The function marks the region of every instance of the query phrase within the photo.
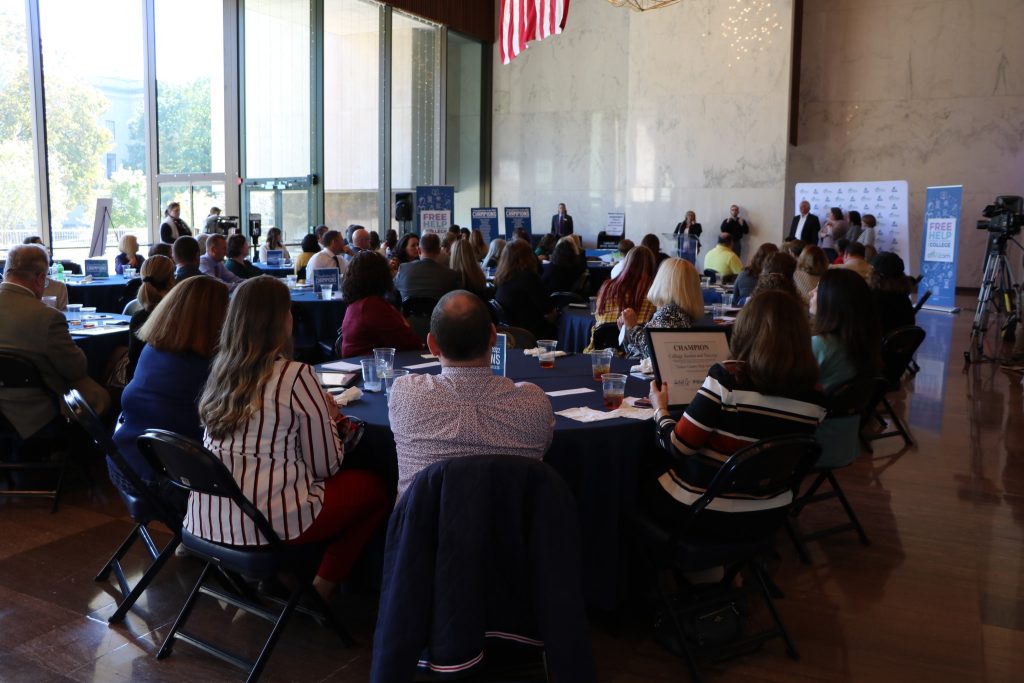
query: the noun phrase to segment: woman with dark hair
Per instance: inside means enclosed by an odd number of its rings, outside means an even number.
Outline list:
[[[857,236],[856,241],[868,247],[874,247],[876,239],[876,231],[877,221],[874,215],[866,213],[863,217],[863,225],[859,235]]]
[[[801,303],[805,302],[797,289],[793,278],[797,264],[796,258],[785,252],[777,252],[769,255],[765,261],[757,284],[754,289],[752,296],[767,290],[780,290],[792,295]]]
[[[488,245],[479,229],[473,229],[470,236],[470,243],[473,247],[475,256],[477,261],[482,261],[487,254],[488,250]]]
[[[778,247],[771,243],[765,243],[759,247],[744,270],[738,275],[734,283],[732,306],[741,306],[743,301],[751,296],[756,286],[766,259],[779,251]]]
[[[393,253],[397,246],[399,240],[397,230],[393,229],[389,229],[386,233],[384,243],[386,250],[384,255],[389,260],[393,257]]]
[[[656,311],[656,307],[647,298],[647,293],[653,281],[656,270],[655,258],[650,250],[642,246],[630,248],[623,262],[622,272],[615,278],[605,281],[598,290],[596,308],[594,330],[601,324],[617,322],[622,310],[629,308],[636,312],[636,324],[644,324],[649,321]],[[594,346],[593,333],[591,341],[585,351],[593,350]]]
[[[658,441],[675,461],[668,470],[643,484],[645,491],[641,498],[648,510],[670,528],[684,524],[690,508],[718,472],[720,467],[735,451],[758,440],[785,434],[813,434],[824,415],[824,398],[816,387],[820,373],[812,351],[806,312],[797,299],[782,292],[770,291],[755,295],[737,316],[730,343],[730,360],[712,365],[704,382],[678,421],[668,413],[668,385],[651,382],[650,397],[656,409],[655,419]],[[717,537],[726,539],[756,536],[777,524],[779,515],[784,515],[793,497],[789,491],[769,499],[744,497],[741,493],[716,499],[703,515]]]
[[[167,257],[156,255],[145,261],[141,272],[142,282],[135,301],[137,305],[131,315],[129,326],[128,361],[126,372],[126,379],[130,380],[133,376],[139,359],[145,344],[138,335],[140,330],[163,298],[168,294],[175,283],[174,275],[175,267],[173,261]]]
[[[873,271],[871,275],[870,286],[878,313],[882,337],[897,328],[915,324],[915,313],[909,298],[910,283],[904,272],[904,263],[899,255],[891,252],[880,252],[872,262]]]
[[[549,233],[542,236],[534,253],[539,259],[547,260],[550,256],[559,238],[554,233]]]
[[[558,240],[551,254],[550,263],[544,270],[542,280],[549,293],[560,292],[572,292],[581,293],[578,286],[581,282],[581,277],[587,269],[585,258],[582,258],[575,241],[572,236],[567,236]]]
[[[809,310],[814,319],[814,336],[811,341],[812,349],[820,368],[822,387],[827,394],[842,384],[857,377],[873,377],[881,367],[879,322],[875,304],[864,278],[853,271],[833,268],[825,273],[810,298]],[[848,465],[861,453],[858,435],[860,420],[859,416],[827,420],[818,429],[817,436],[823,450],[818,465],[836,467]]]
[[[393,291],[394,285],[387,261],[377,252],[360,252],[351,260],[341,286],[343,297],[347,304],[342,326],[339,331],[340,355],[346,358],[370,353],[373,348],[382,346],[393,347],[400,351],[421,349],[424,343],[397,309],[386,301],[386,297]]]
[[[860,212],[853,210],[847,211],[847,221],[849,225],[849,230],[845,238],[852,242],[857,242],[862,230],[862,220]]]
[[[812,290],[817,286],[821,276],[827,271],[829,267],[825,253],[821,248],[814,245],[806,245],[802,250],[797,261],[797,268],[793,278],[797,289],[803,297],[808,298]]]
[[[250,252],[250,246],[247,238],[243,235],[236,234],[230,236],[227,240],[227,249],[225,263],[226,269],[240,278],[245,279],[262,276],[263,272],[252,264],[247,258]]]
[[[819,244],[826,253],[830,260],[834,259],[836,254],[834,248],[837,241],[844,238],[849,229],[849,225],[843,217],[843,211],[838,207],[832,207],[829,212],[828,218],[819,230]]]
[[[282,252],[281,257],[283,262],[292,261],[289,252],[283,241],[283,233],[279,227],[273,227],[268,230],[264,243],[259,247],[260,262],[267,263],[267,252],[271,250],[279,250]]]
[[[390,268],[393,275],[396,274],[399,268],[402,264],[418,260],[420,257],[420,243],[419,236],[412,233],[407,233],[398,242],[393,252],[393,255],[389,262]]]
[[[527,329],[538,338],[554,338],[556,334],[554,323],[558,313],[543,284],[537,269],[537,260],[527,240],[514,239],[506,245],[501,255],[495,277],[496,292],[494,297],[506,312],[510,324]]]
[[[305,282],[307,278],[307,266],[309,261],[314,255],[320,251],[320,245],[316,234],[308,234],[303,237],[301,244],[302,251],[297,257],[294,263],[294,268],[297,281],[301,282]]]

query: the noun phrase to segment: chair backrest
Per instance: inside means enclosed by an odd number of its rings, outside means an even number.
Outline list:
[[[402,313],[408,316],[430,316],[440,299],[429,297],[412,297],[402,301]]]
[[[608,322],[595,326],[593,334],[593,347],[598,350],[609,348],[618,348],[618,341],[619,329],[616,323],[612,322]]]
[[[795,493],[803,477],[812,467],[820,455],[820,446],[812,435],[782,435],[762,440],[736,451],[721,467],[703,494],[691,508],[691,516],[697,516],[716,498],[723,495],[740,494],[750,497],[770,498],[789,490]]]
[[[573,292],[559,291],[561,292],[555,292],[550,295],[552,302],[556,308],[560,309],[572,303],[586,303],[586,300],[581,296]]]
[[[78,275],[82,274],[83,270],[81,265],[72,261],[67,260],[63,260],[59,262],[63,265],[65,271],[74,274]]]
[[[283,548],[283,543],[264,516],[241,491],[227,467],[198,441],[164,430],[150,429],[140,436],[137,441],[139,451],[156,471],[164,474],[175,485],[190,492],[210,495],[230,500],[250,519],[271,545],[278,549]]]
[[[927,290],[919,297],[913,309],[915,314],[918,313],[932,295],[932,290]]]
[[[827,419],[836,418],[858,416],[864,412],[882,387],[886,384],[885,378],[876,376],[854,378],[834,388],[827,396]]]
[[[508,324],[508,318],[504,309],[498,301],[494,299],[492,299],[487,302],[492,316],[493,321],[497,324]]]
[[[129,303],[136,299],[138,293],[141,288],[142,282],[142,278],[134,278],[125,284],[117,303],[118,308],[123,310]]]
[[[708,268],[703,271],[703,276],[710,278],[710,283],[715,284],[719,276],[717,271],[713,269]]]
[[[508,325],[500,324],[496,326],[496,332],[507,334],[507,348],[516,349],[522,349],[537,348],[536,337],[529,331],[524,328]]]
[[[925,338],[926,334],[922,328],[915,326],[906,326],[891,331],[882,340],[883,376],[891,386],[898,386],[900,381],[915,353]]]
[[[28,359],[15,353],[0,350],[0,389],[47,388],[41,376],[35,365]]]

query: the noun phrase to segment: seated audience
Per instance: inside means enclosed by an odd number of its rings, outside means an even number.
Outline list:
[[[660,240],[656,234],[648,233],[641,239],[641,245],[650,249],[655,256],[657,266],[660,266],[665,259],[669,258],[669,256],[660,250]]]
[[[741,306],[752,294],[758,282],[764,263],[768,257],[779,251],[776,245],[770,243],[766,243],[759,246],[744,270],[739,274],[734,283],[733,293],[731,302],[732,306]]]
[[[327,225],[320,225],[315,228],[314,233],[317,239],[317,242],[321,249],[322,248],[325,234],[331,230]]]
[[[249,261],[250,246],[246,236],[236,234],[227,238],[225,268],[239,278],[244,279],[261,276],[263,272]]]
[[[642,482],[641,503],[669,529],[685,523],[689,510],[731,454],[760,439],[787,434],[813,434],[824,415],[824,398],[816,387],[820,374],[812,350],[806,310],[795,297],[780,292],[770,291],[755,295],[738,315],[730,342],[731,359],[712,365],[705,381],[677,422],[668,412],[668,386],[651,383],[650,397],[656,409],[655,419],[657,436],[662,448],[672,455],[675,463],[658,478]],[[738,494],[716,499],[704,513],[706,530],[723,539],[758,535],[763,528],[775,526],[793,497],[789,491],[770,499],[751,498]]]
[[[470,239],[470,243],[473,247],[477,262],[482,261],[487,254],[488,250],[488,246],[483,236],[482,232],[478,229],[471,230]]]
[[[513,232],[513,239],[522,240],[532,245],[531,235],[526,229],[521,227],[519,228],[515,228]]]
[[[834,250],[836,255],[832,260],[830,265],[841,265],[844,261],[846,252],[849,245],[850,241],[844,238],[836,241],[835,248]]]
[[[347,269],[347,261],[342,257],[346,254],[351,254],[351,249],[345,245],[345,239],[339,231],[329,230],[323,236],[323,249],[311,257],[306,267],[308,281],[312,281],[314,272],[318,270],[335,269],[339,271],[339,277],[343,277]]]
[[[356,226],[356,229],[352,231],[352,242],[351,249],[352,255],[371,249],[371,240],[369,231],[361,226]]]
[[[420,256],[420,243],[419,236],[412,233],[408,233],[401,238],[393,252],[389,263],[393,274],[397,274],[398,270],[403,264],[419,260]]]
[[[203,443],[221,460],[280,537],[291,545],[329,542],[313,586],[326,599],[340,581],[344,580],[365,546],[387,516],[389,507],[383,484],[375,474],[357,469],[341,469],[344,452],[335,421],[341,419],[335,400],[322,390],[313,368],[285,357],[292,335],[291,299],[287,286],[279,279],[265,276],[244,281],[232,297],[211,372],[200,401],[199,414],[205,429]],[[233,504],[202,494],[191,494],[184,525],[189,532],[215,542],[249,546],[265,545],[266,541]]]
[[[308,261],[321,249],[319,243],[315,234],[306,234],[301,241],[301,252],[294,262],[294,269],[297,281],[301,282],[305,282],[307,278]]]
[[[429,232],[419,242],[420,259],[401,264],[395,279],[395,285],[403,301],[410,299],[437,299],[458,286],[459,276],[446,265],[437,261],[441,252],[439,235]]]
[[[605,281],[598,290],[597,297],[594,329],[603,324],[617,322],[622,311],[627,308],[635,310],[638,324],[644,324],[652,318],[656,308],[647,298],[647,293],[653,281],[656,268],[653,253],[644,246],[632,248],[624,261],[624,269],[618,277]],[[586,350],[594,349],[593,331],[591,341]]]
[[[909,298],[911,288],[909,280],[904,272],[904,264],[899,255],[891,252],[881,252],[872,263],[873,271],[870,282],[883,336],[895,329],[915,324],[915,312]]]
[[[814,318],[812,348],[820,368],[820,383],[826,395],[853,378],[876,376],[881,367],[878,313],[866,281],[850,270],[832,269],[823,275],[810,300],[809,311]],[[817,463],[822,466],[838,467],[850,464],[861,453],[859,437],[860,416],[826,419],[817,429],[817,438],[822,447],[822,454]]]
[[[787,240],[783,245],[782,250],[790,254],[798,259],[806,245],[802,240]]]
[[[742,263],[732,247],[732,237],[727,233],[722,233],[719,238],[717,245],[705,254],[704,265],[704,270],[714,270],[723,280],[732,279],[740,274],[743,268]]]
[[[8,251],[0,294],[0,348],[29,360],[37,369],[43,381],[52,392],[62,394],[71,388],[77,389],[93,409],[101,415],[107,412],[111,400],[107,391],[88,376],[87,360],[82,350],[72,341],[64,315],[57,310],[42,303],[49,267],[49,257],[44,247],[33,244],[15,246]],[[23,438],[30,437],[59,416],[56,402],[45,390],[25,388],[12,393],[6,391],[0,392],[0,413]]]
[[[555,321],[558,313],[545,287],[537,270],[537,261],[528,241],[516,239],[506,245],[502,253],[494,280],[496,287],[495,298],[505,311],[509,324],[529,330],[536,338],[551,339],[556,337]]]
[[[430,352],[438,357],[442,365],[441,375],[416,374],[396,379],[388,403],[389,422],[395,437],[399,473],[398,494],[402,495],[418,472],[434,463],[450,458],[486,454],[513,455],[542,459],[552,439],[554,418],[550,402],[542,389],[530,383],[516,383],[506,377],[493,375],[490,368],[491,348],[495,342],[495,331],[487,306],[477,297],[465,291],[454,291],[442,298],[433,312],[427,342]],[[532,259],[528,244],[521,243]]]
[[[174,241],[173,248],[173,258],[176,264],[175,281],[180,282],[189,277],[201,275],[199,267],[200,261],[200,249],[197,240],[190,236],[183,236]]]
[[[871,245],[865,245],[865,259],[868,263],[872,263],[879,253],[875,247]]]
[[[797,298],[801,303],[806,304],[806,302],[797,290],[794,280],[794,276],[797,264],[796,259],[786,252],[776,252],[768,256],[764,263],[757,285],[754,289],[753,295],[768,290],[779,290],[787,292]]]
[[[797,263],[797,269],[794,274],[794,282],[798,291],[804,298],[808,298],[811,292],[818,284],[820,278],[828,269],[828,262],[823,250],[815,245],[806,245],[799,256]]]
[[[617,278],[621,273],[624,267],[624,261],[629,252],[636,246],[632,240],[624,239],[619,242],[617,255],[618,261],[613,267],[609,275],[610,279]]]
[[[400,312],[385,299],[394,287],[387,261],[375,252],[367,250],[357,254],[351,261],[345,278],[342,282],[342,293],[347,305],[340,333],[341,337],[340,355],[345,358],[371,353],[373,348],[384,346],[404,350],[422,349],[423,342]]]
[[[382,242],[379,234],[375,231],[373,232],[369,232],[369,249],[378,253],[382,256],[386,258],[386,247],[382,246]]]
[[[850,270],[857,273],[867,281],[870,281],[872,268],[869,262],[865,258],[865,254],[866,250],[864,245],[860,243],[852,243],[847,246],[842,265],[834,267]]]
[[[164,256],[173,260],[173,255],[172,246],[173,245],[161,242],[151,245],[148,258],[158,255]]]
[[[487,252],[482,259],[483,268],[496,268],[502,252],[506,245],[506,240],[498,237],[491,241]]]
[[[138,335],[139,331],[146,322],[157,305],[167,294],[175,284],[173,263],[168,258],[161,256],[153,256],[144,263],[141,273],[142,284],[137,294],[136,306],[131,315],[129,326],[128,361],[126,376],[129,381],[132,377],[145,344]]]
[[[548,260],[558,240],[558,236],[552,233],[548,233],[542,236],[534,252],[537,257],[543,260]]]
[[[177,283],[155,307],[137,333],[143,345],[134,374],[122,395],[122,424],[114,435],[115,443],[129,465],[166,502],[184,514],[185,495],[173,486],[160,487],[161,480],[138,450],[135,439],[147,430],[154,428],[169,430],[199,440],[202,432],[197,405],[210,370],[210,361],[214,354],[228,306],[228,287],[212,277],[196,276]],[[109,457],[107,463],[112,482],[124,493],[137,494]]]
[[[385,251],[383,255],[390,260],[394,255],[399,239],[397,230],[393,229],[388,229],[385,238],[384,243]]]
[[[542,280],[549,293],[562,292],[573,292],[583,294],[583,275],[588,271],[585,258],[578,249],[575,239],[571,236],[567,236],[558,240],[551,254],[550,263],[543,271]]]
[[[289,252],[283,241],[283,235],[281,229],[277,227],[274,227],[269,229],[266,235],[266,239],[259,249],[259,258],[261,263],[267,263],[267,252],[273,250],[281,250],[281,254],[282,262],[291,261]]]
[[[648,328],[689,328],[705,314],[699,274],[688,260],[670,257],[660,266],[647,294],[647,300],[657,308],[650,320],[644,325],[638,324],[636,310],[626,307],[620,315],[617,323],[626,330],[623,346],[628,356],[646,359],[650,354],[644,330]]]
[[[461,239],[453,245],[449,263],[450,267],[458,276],[458,283],[455,288],[469,291],[479,296],[485,301],[489,300],[490,296],[484,274],[476,257],[474,249],[469,239]]]
[[[115,273],[122,274],[125,267],[127,267],[139,270],[145,259],[139,252],[139,247],[137,239],[133,234],[125,234],[121,239],[119,247],[121,252],[115,257]]]
[[[242,279],[226,267],[225,262],[227,251],[227,239],[222,235],[217,234],[208,236],[206,253],[200,257],[199,271],[203,274],[208,275],[224,282],[232,289],[240,283]]]

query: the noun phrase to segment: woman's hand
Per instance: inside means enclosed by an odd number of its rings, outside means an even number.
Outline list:
[[[336,421],[341,416],[340,411],[334,398],[334,396],[327,392],[324,392],[327,401],[328,409],[328,413],[331,419]]]
[[[668,387],[667,382],[662,382],[661,388],[659,389],[656,382],[652,381],[650,384],[649,398],[654,408],[658,411],[667,412],[668,408]]]
[[[629,330],[637,326],[637,313],[631,308],[627,307],[620,313],[619,319],[621,321],[620,327],[624,326],[628,330]]]

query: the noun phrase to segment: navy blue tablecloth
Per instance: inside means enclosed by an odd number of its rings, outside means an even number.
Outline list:
[[[589,344],[594,321],[594,317],[589,313],[589,308],[564,307],[561,312],[558,325],[558,349],[571,353],[579,353]]]
[[[301,345],[301,342],[326,342],[332,345],[336,339],[345,315],[346,304],[336,292],[331,300],[325,301],[311,289],[293,290],[291,297],[293,304],[293,333],[297,344]]]
[[[69,303],[80,303],[87,307],[96,307],[99,312],[115,313],[120,314],[122,310],[119,301],[128,282],[126,278],[120,275],[113,275],[108,278],[96,280],[83,284],[78,278],[67,278],[68,297]]]
[[[264,274],[273,276],[274,277],[283,278],[294,273],[294,268],[291,263],[274,266],[271,266],[263,262],[254,262],[253,265],[261,270]]]
[[[107,330],[100,334],[83,335],[72,332],[72,339],[85,354],[87,359],[89,376],[100,383],[104,380],[103,375],[112,354],[118,346],[128,346],[128,325],[126,324]],[[118,314],[112,314],[106,320],[130,321],[130,317]]]
[[[557,415],[552,443],[544,459],[558,471],[569,485],[576,499],[582,538],[585,595],[590,606],[606,610],[614,609],[622,598],[628,556],[626,516],[635,506],[641,461],[647,454],[656,455],[653,422],[619,418],[591,423],[582,423]],[[574,355],[558,358],[554,370],[541,369],[536,358],[524,356],[520,350],[509,350],[507,376],[518,381],[529,381],[548,391],[586,387],[595,390],[591,393],[550,398],[554,412],[582,405],[603,410],[601,384],[593,380],[589,356]],[[368,426],[362,442],[373,455],[375,471],[387,468],[391,491],[397,484],[397,459],[394,440],[388,421],[386,397],[380,393],[365,393],[362,399],[342,409],[343,414],[366,420]],[[428,362],[417,352],[396,353],[395,367],[401,367]],[[648,382],[628,377],[626,396],[647,396]],[[612,371],[628,373],[630,361],[612,358]],[[441,369],[437,366],[412,372],[437,374]],[[357,363],[364,356],[345,360]]]

